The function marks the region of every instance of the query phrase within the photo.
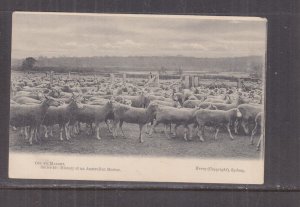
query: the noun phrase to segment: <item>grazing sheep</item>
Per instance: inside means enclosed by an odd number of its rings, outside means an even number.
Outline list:
[[[215,139],[217,139],[218,132],[220,127],[225,125],[228,131],[231,138],[232,139],[234,139],[231,133],[230,128],[230,123],[234,120],[239,117],[241,117],[241,113],[240,112],[237,108],[234,108],[227,111],[219,110],[212,110],[202,109],[195,112],[195,116],[197,121],[200,132],[201,133],[198,133],[200,140],[203,141],[204,131],[204,127],[207,126],[212,126],[216,127]]]
[[[159,106],[155,103],[150,103],[148,107],[146,109],[133,107],[122,104],[115,104],[113,108],[114,120],[113,135],[114,139],[117,135],[116,131],[117,125],[119,122],[119,126],[124,137],[125,137],[124,133],[122,128],[123,122],[138,124],[139,126],[139,140],[142,144],[143,141],[142,136],[142,130],[144,125],[150,122],[154,119],[157,106]]]
[[[56,107],[60,105],[60,102],[51,98],[49,98],[46,96],[44,101],[42,103],[34,105],[20,105],[14,104],[10,106],[10,125],[14,126],[15,127],[25,127],[30,126],[30,134],[33,129],[33,132],[30,137],[29,142],[31,145],[32,143],[32,139],[34,134],[36,139],[37,134],[39,134],[39,129],[42,122],[49,107],[52,106],[56,106]]]

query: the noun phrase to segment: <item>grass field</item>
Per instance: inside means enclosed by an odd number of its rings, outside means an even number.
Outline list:
[[[208,158],[221,158],[256,159],[260,157],[261,152],[256,151],[255,145],[250,145],[250,136],[232,135],[236,138],[232,141],[226,131],[219,132],[218,140],[214,140],[213,136],[213,132],[208,129],[205,130],[205,142],[200,142],[197,136],[194,136],[193,140],[186,142],[183,138],[183,128],[178,128],[177,132],[178,136],[174,138],[168,139],[162,131],[162,127],[157,127],[157,133],[154,133],[151,138],[145,133],[143,133],[144,143],[138,143],[138,126],[124,123],[124,131],[127,138],[125,139],[120,136],[114,140],[106,127],[102,126],[100,134],[102,138],[101,140],[97,140],[94,136],[86,134],[85,130],[83,131],[77,136],[68,141],[60,141],[59,138],[58,128],[56,127],[54,131],[54,136],[47,139],[44,137],[40,143],[34,143],[31,147],[28,142],[29,141],[21,137],[18,131],[14,131],[10,128],[10,151],[41,153],[66,153],[108,155],[128,155],[151,156],[172,156],[185,157]],[[255,144],[257,141],[259,136],[255,136]]]

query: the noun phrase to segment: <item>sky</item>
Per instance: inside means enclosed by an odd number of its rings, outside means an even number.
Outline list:
[[[200,57],[235,57],[255,55],[261,56],[265,54],[266,46],[266,20],[261,18],[221,17],[217,18],[213,17],[181,15],[140,15],[118,14],[88,14],[46,13],[14,12],[13,17],[12,40],[12,58],[20,58],[45,56],[48,57],[59,57],[63,56],[70,57],[113,56],[177,56]]]

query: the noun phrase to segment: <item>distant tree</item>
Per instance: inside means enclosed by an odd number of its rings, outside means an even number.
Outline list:
[[[27,58],[23,60],[22,65],[22,70],[32,70],[34,66],[37,61],[37,60],[32,57],[27,57]]]

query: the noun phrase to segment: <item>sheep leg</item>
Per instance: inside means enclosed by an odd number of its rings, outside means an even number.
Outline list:
[[[150,127],[153,123],[153,121],[151,121],[151,122],[146,124],[146,134],[149,134],[150,132],[151,127]]]
[[[256,134],[257,130],[257,124],[256,122],[254,129],[253,128],[250,141],[251,145],[255,144],[254,143],[254,135]]]
[[[88,135],[93,135],[94,133],[93,128],[93,124],[91,121],[88,125],[87,123],[87,127],[89,127],[89,130]]]
[[[35,141],[38,142],[39,140],[39,126],[37,126],[34,131],[35,133]]]
[[[70,137],[68,129],[68,124],[64,124],[65,136],[67,140],[70,140]]]
[[[80,122],[76,122],[74,126],[74,131],[78,136],[80,133]]]
[[[164,132],[166,137],[169,139],[170,139],[170,138],[167,132],[167,125],[165,124]]]
[[[24,127],[25,138],[26,140],[29,139],[28,128],[29,127]]]
[[[149,131],[149,135],[151,138],[153,131],[155,131],[155,127],[159,124],[158,123],[155,119],[152,124],[152,126]]]
[[[74,133],[78,135],[80,132],[80,123],[78,122],[76,122],[73,127]]]
[[[216,131],[214,138],[215,136],[215,140],[217,140],[217,136],[219,131],[219,126],[218,128],[217,126]]]
[[[75,123],[74,124],[70,126],[69,124],[69,127],[71,132],[71,136],[75,136],[75,135],[79,134],[78,125],[77,126],[78,122],[77,122]]]
[[[100,123],[96,123],[96,138],[99,140],[101,140],[100,133]]]
[[[142,138],[142,132],[143,126],[141,123],[139,126],[140,133],[139,131],[139,139],[140,143],[143,143],[144,141]]]
[[[193,132],[190,137],[192,140],[192,137],[194,133],[194,132],[196,129],[198,134],[199,128],[198,123],[194,123],[193,130]]]
[[[69,122],[65,125],[67,125],[67,130],[69,139],[73,138],[72,137],[72,133],[71,135],[72,132],[70,126],[70,122]]]
[[[230,126],[230,124],[227,124],[226,127],[228,131],[231,138],[232,141],[234,138],[231,133]]]
[[[237,119],[234,123],[234,129],[236,134],[238,134],[239,122]]]
[[[68,130],[70,138],[72,138],[73,135],[74,137],[74,126],[72,125],[68,125]]]
[[[50,131],[49,136],[53,137],[53,126],[50,126]]]
[[[30,133],[29,144],[32,145],[33,141],[32,143],[34,132],[34,130],[32,130],[32,126],[30,126],[29,133]]]
[[[201,142],[205,141],[204,140],[203,136],[204,138],[204,125],[200,125],[197,127],[199,127],[197,135],[198,135]]]
[[[95,128],[93,127],[93,123],[91,122],[90,124],[92,135],[95,133]]]
[[[188,129],[186,125],[184,128],[184,140],[187,141],[189,141],[187,139],[187,135]]]
[[[45,133],[44,137],[47,138],[48,138],[48,130],[47,126],[44,126]]]
[[[155,120],[150,121],[152,122],[147,123],[146,128],[146,133],[149,134],[150,134],[151,128],[153,125]],[[154,131],[155,133],[155,129],[153,129]]]
[[[90,129],[88,123],[86,123],[87,135],[90,135]]]
[[[249,133],[249,130],[247,124],[248,126],[248,121],[242,120],[241,124],[243,128],[246,135],[250,134]]]
[[[26,133],[24,131],[25,127],[21,127],[20,136],[22,136]],[[14,128],[15,128],[15,127],[14,126]],[[14,129],[13,128],[13,130],[14,130]]]
[[[79,121],[77,122],[77,126],[78,134],[79,134],[81,130],[81,125]]]
[[[263,134],[261,134],[260,138],[257,144],[257,151],[259,151],[261,147],[261,144],[263,140]]]
[[[113,125],[113,138],[116,138],[117,136],[117,132],[116,134],[117,129],[117,125],[119,121],[118,120],[114,120]]]
[[[123,130],[122,125],[123,125],[123,121],[120,121],[119,123],[119,127],[121,130],[123,137],[123,138],[127,138],[126,137]]]
[[[110,120],[105,120],[106,126],[107,124],[108,130],[111,134],[112,132],[112,130],[109,124]]]
[[[176,132],[179,125],[177,123],[174,128],[174,130],[172,136],[175,137],[177,136]],[[167,126],[167,125],[166,124],[166,126]]]
[[[194,134],[195,128],[199,127],[195,124],[194,124],[192,128],[188,129],[190,130],[190,133],[189,140],[192,140]]]
[[[60,140],[63,141],[63,126],[60,125],[59,128],[60,126]]]

